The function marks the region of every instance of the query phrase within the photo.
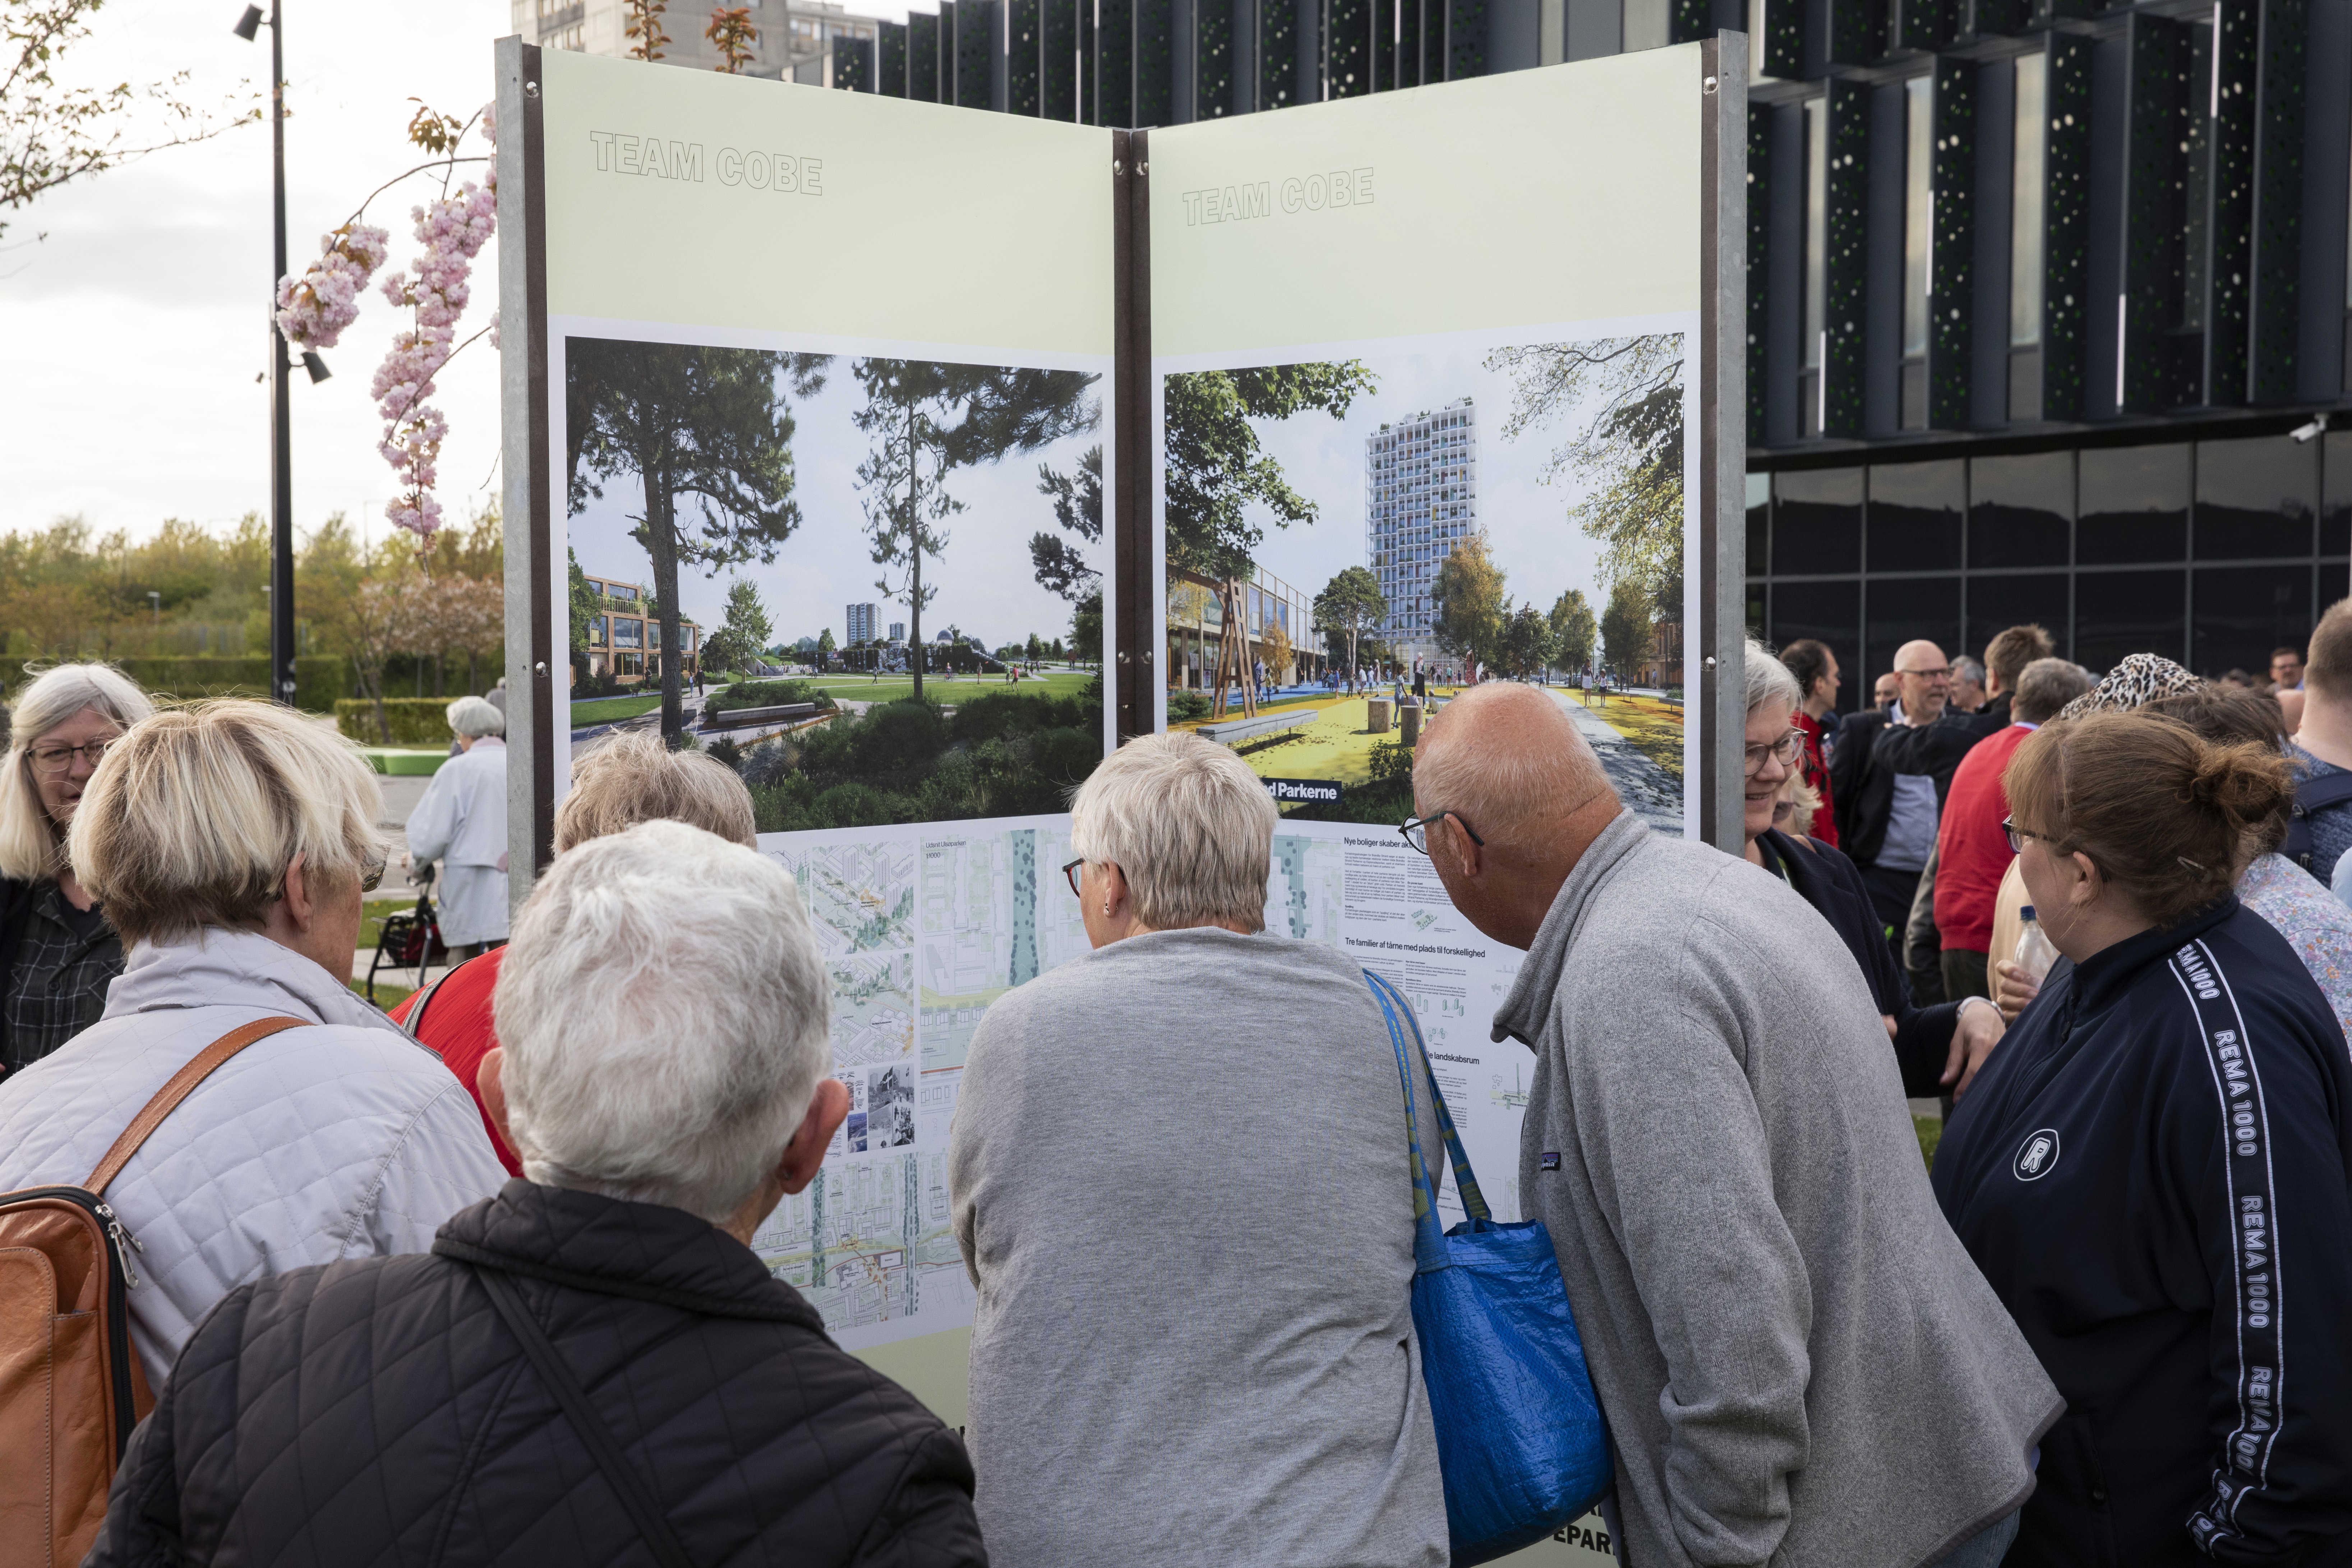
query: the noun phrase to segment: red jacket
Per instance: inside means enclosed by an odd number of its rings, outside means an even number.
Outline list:
[[[481,1108],[478,1076],[482,1060],[498,1044],[493,1028],[492,1000],[504,947],[499,947],[457,966],[431,993],[431,1002],[415,1034],[422,1043],[434,1049]],[[523,1174],[518,1159],[486,1108],[481,1112],[494,1150],[511,1175]],[[404,1026],[423,990],[392,1008],[389,1016]]]
[[[1954,773],[1939,825],[1934,911],[1942,948],[1985,953],[1989,950],[1997,892],[2013,855],[2001,825],[2009,811],[2001,779],[2010,760],[2035,727],[2015,722],[1970,748]]]
[[[1811,828],[1811,837],[1836,848],[1838,842],[1830,777],[1823,748],[1822,722],[1800,710],[1791,716],[1793,724],[1805,737],[1801,771],[1805,783],[1818,793],[1821,801]]]

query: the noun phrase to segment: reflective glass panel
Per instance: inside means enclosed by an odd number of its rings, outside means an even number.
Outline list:
[[[2310,446],[2280,435],[2235,440],[2201,442],[2198,445],[2194,552],[2199,559],[2307,556],[2312,551],[2320,455]]]
[[[1867,559],[1869,573],[1958,568],[1961,563],[1965,465],[1959,458],[1929,462],[1874,466],[1868,470]]]
[[[1774,575],[1853,573],[1861,569],[1861,522],[1864,474],[1859,468],[1785,472],[1773,476],[1778,502],[1771,551]]]
[[[1856,582],[1830,583],[1777,583],[1772,585],[1769,642],[1777,648],[1809,637],[1825,643],[1840,663],[1842,679],[1838,707],[1841,711],[1853,711],[1868,700],[1870,680],[1855,681],[1852,668],[1860,645],[1860,584]]]
[[[1770,478],[1769,474],[1752,473],[1746,475],[1746,574],[1752,576],[1766,574],[1769,571],[1769,542]]]
[[[2305,647],[2311,626],[2312,570],[2308,567],[2268,566],[2197,569],[2192,574],[2192,669],[2215,678],[2235,667],[2261,679],[2267,677],[2272,650],[2282,646]]]
[[[2149,651],[2178,661],[2184,658],[2185,572],[2173,570],[2079,574],[2075,580],[2075,616],[2074,659],[2096,675],[2102,674],[2128,654]]]
[[[1966,651],[1981,660],[1991,637],[2013,625],[2038,624],[2050,635],[2059,656],[2065,656],[2070,637],[2070,591],[2066,574],[2054,573],[1990,576],[1970,575],[1968,584]]]
[[[1924,637],[1936,643],[1948,659],[1960,649],[1960,579],[1955,576],[1923,579],[1873,580],[1868,584],[1866,676],[1858,683],[1866,702],[1871,683],[1880,675],[1895,668],[1895,651],[1905,643]]]
[[[2185,556],[2190,447],[2185,444],[2084,449],[2079,453],[2079,519],[2076,530],[2076,562],[2084,564],[2179,561]]]
[[[2061,452],[1977,458],[1971,462],[1968,561],[1972,569],[2035,565],[2063,565],[2069,563],[2074,496],[2074,453]]]
[[[2352,429],[2329,432],[2320,439],[2324,446],[2325,499],[2320,529],[2320,552],[2324,555],[2338,555],[2352,552]]]

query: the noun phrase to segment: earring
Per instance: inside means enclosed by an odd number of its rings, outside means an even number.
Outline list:
[[[1103,914],[1107,919],[1111,912],[1111,909],[1110,904],[1107,901],[1103,907]]]

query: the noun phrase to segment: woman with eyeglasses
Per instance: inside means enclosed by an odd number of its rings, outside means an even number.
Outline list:
[[[130,1329],[150,1388],[161,1388],[185,1338],[230,1289],[265,1275],[344,1258],[426,1250],[443,1220],[498,1191],[506,1179],[467,1087],[437,1058],[349,989],[364,897],[384,870],[381,791],[364,758],[331,730],[268,702],[228,700],[152,714],[115,738],[80,797],[69,839],[72,869],[104,908],[127,949],[126,968],[107,992],[102,1016],[65,1047],[0,1084],[0,1192],[84,1182],[160,1089],[210,1048],[243,1039],[139,1145],[102,1195],[137,1246],[128,1248]],[[262,1038],[237,1032],[272,1019],[287,1026]]]
[[[1942,1212],[2058,1385],[2069,1408],[2042,1439],[2037,1485],[2007,1563],[2013,1567],[2352,1562],[2352,1366],[2341,1342],[2352,1307],[2352,1062],[2329,1003],[2286,939],[2231,891],[2293,790],[2286,763],[2272,745],[2212,742],[2178,720],[2144,712],[2053,720],[2024,742],[2002,775],[2020,869],[2042,928],[2062,956],[1946,1128],[1931,1175]]]
[[[1966,1091],[1977,1069],[2000,1042],[2005,1026],[1997,1008],[1981,997],[1923,1007],[1914,1005],[1904,973],[1896,964],[1860,871],[1843,853],[1819,839],[1774,827],[1775,807],[1802,764],[1804,736],[1792,721],[1803,694],[1796,679],[1763,644],[1750,639],[1746,647],[1747,697],[1744,833],[1746,859],[1780,879],[1825,918],[1852,952],[1882,1016],[1902,1070],[1906,1096],[1922,1098]]]
[[[124,944],[66,857],[65,842],[81,796],[109,743],[153,710],[149,698],[135,683],[110,666],[93,663],[56,666],[33,679],[11,710],[7,782],[0,786],[0,1071],[11,1073],[50,1054],[99,1017],[109,984],[124,970]]]

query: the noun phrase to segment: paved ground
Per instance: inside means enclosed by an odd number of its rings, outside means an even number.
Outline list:
[[[1550,693],[1564,708],[1595,752],[1607,775],[1625,804],[1639,813],[1653,829],[1680,837],[1685,828],[1682,784],[1598,716],[1585,708],[1569,689],[1550,687]]]

